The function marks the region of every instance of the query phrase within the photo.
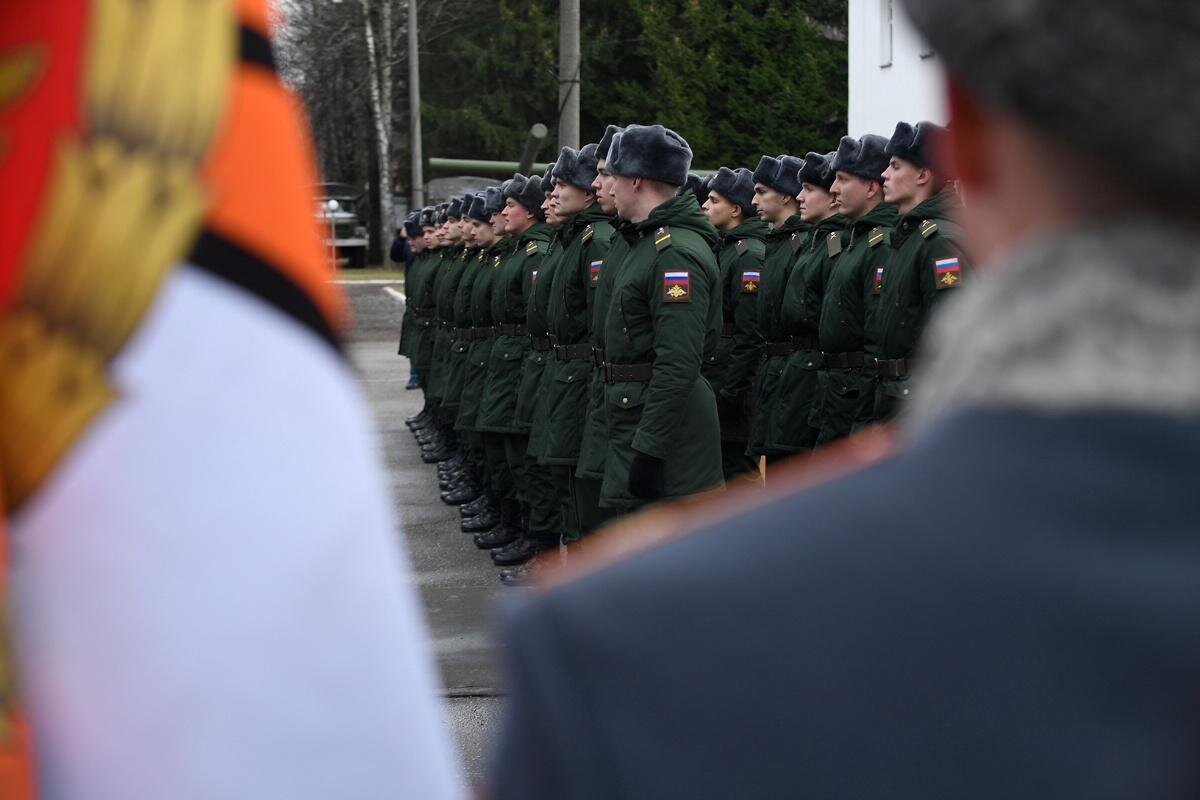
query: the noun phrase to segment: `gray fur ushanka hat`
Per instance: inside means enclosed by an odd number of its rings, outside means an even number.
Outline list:
[[[660,125],[630,125],[614,137],[606,161],[606,167],[611,174],[627,177],[642,177],[678,187],[685,183],[692,159],[692,150],[686,141],[677,133]]]
[[[550,172],[555,181],[565,183],[581,189],[589,193],[593,192],[592,185],[597,175],[597,160],[596,155],[597,145],[589,144],[578,150],[568,147],[563,147],[557,161]]]
[[[610,123],[606,128],[605,132],[597,145],[596,157],[600,160],[607,159],[611,144],[615,135],[623,131],[622,127]]]
[[[526,177],[518,173],[513,178],[510,184],[505,191],[505,197],[512,199],[528,210],[540,215],[541,211],[541,206],[545,199],[541,184],[541,178],[537,176]]]
[[[827,191],[831,188],[834,177],[834,172],[831,168],[831,164],[836,152],[825,154],[810,152],[805,155],[804,163],[797,176],[800,183],[807,183],[813,186],[817,186]]]
[[[777,157],[763,156],[752,175],[754,182],[762,184],[788,197],[793,197],[799,193],[800,187],[796,176],[802,164],[801,160],[786,154],[782,154]]]
[[[921,121],[914,126],[902,121],[898,124],[884,151],[890,156],[895,156],[917,166],[931,169],[938,173],[944,173],[939,160],[939,152],[944,140],[946,129],[928,121]]]
[[[742,209],[744,217],[754,218],[757,212],[753,204],[755,180],[752,173],[747,168],[739,168],[732,170],[726,167],[721,167],[712,177],[709,188]]]
[[[848,136],[842,138],[831,165],[832,172],[845,172],[872,181],[880,182],[889,162],[889,157],[886,151],[888,140],[882,136],[868,134],[859,139]]]

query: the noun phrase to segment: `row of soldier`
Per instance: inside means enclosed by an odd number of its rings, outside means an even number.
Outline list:
[[[422,444],[424,461],[438,464],[443,501],[460,507],[463,529],[490,553],[507,585],[530,581],[534,555],[584,537],[611,520],[652,502],[718,489],[728,482],[761,483],[763,463],[806,452],[896,415],[910,395],[913,360],[929,313],[968,270],[956,225],[957,191],[938,157],[943,130],[932,123],[901,123],[892,136],[843,137],[836,152],[762,157],[755,170],[722,167],[703,181],[690,173],[692,153],[684,138],[660,125],[609,126],[601,142],[563,151],[543,177],[516,175],[499,186],[411,214],[404,224],[416,257],[406,277],[407,301],[399,352],[411,359],[425,396],[425,408],[407,423]]]

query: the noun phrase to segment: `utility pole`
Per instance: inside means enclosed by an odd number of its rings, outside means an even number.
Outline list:
[[[580,0],[560,0],[560,17],[559,116],[558,147],[568,146],[577,149],[580,145],[579,103],[580,99]]]
[[[411,175],[411,208],[418,209],[425,205],[424,193],[420,87],[419,81],[418,24],[417,0],[408,0],[408,48],[410,125]]]

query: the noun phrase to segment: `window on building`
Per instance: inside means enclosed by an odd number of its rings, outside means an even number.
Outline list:
[[[891,67],[893,61],[893,11],[894,5],[893,0],[880,0],[880,68]]]

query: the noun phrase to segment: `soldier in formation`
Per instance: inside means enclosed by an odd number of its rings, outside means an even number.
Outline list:
[[[945,130],[931,122],[898,123],[892,136],[843,137],[835,151],[762,156],[754,170],[730,165],[704,177],[690,172],[693,153],[683,136],[660,125],[609,126],[598,143],[563,150],[543,176],[516,175],[499,185],[415,212],[406,221],[406,233],[415,243],[399,352],[410,359],[426,400],[422,412],[408,421],[428,463],[437,463],[443,501],[460,508],[463,529],[498,564],[505,584],[522,585],[534,578],[539,553],[568,553],[604,524],[648,505],[739,485],[761,487],[768,462],[806,453],[898,414],[913,391],[911,370],[919,359],[921,334],[931,313],[970,273],[955,217],[961,206],[952,177],[938,156]]]

